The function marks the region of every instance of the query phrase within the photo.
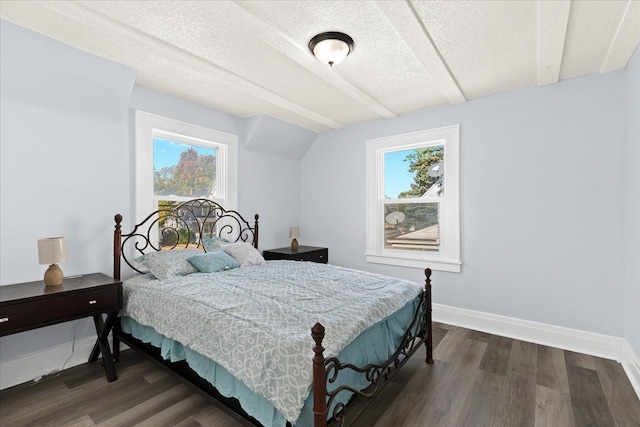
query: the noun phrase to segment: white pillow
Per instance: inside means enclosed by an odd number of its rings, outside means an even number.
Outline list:
[[[265,260],[262,256],[251,244],[243,242],[238,242],[224,245],[219,248],[232,256],[242,267],[256,265],[264,264]]]

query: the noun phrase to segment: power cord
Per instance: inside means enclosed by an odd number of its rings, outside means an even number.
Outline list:
[[[60,369],[57,369],[45,374],[35,377],[30,385],[32,386],[38,383],[43,379],[51,376],[58,377],[62,372],[65,368],[70,359],[72,358],[75,353],[76,335],[77,326],[78,320],[75,320],[74,323],[72,344],[71,353],[65,361]]]

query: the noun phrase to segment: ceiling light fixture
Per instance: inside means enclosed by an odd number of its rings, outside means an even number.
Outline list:
[[[314,36],[309,42],[308,47],[317,59],[321,62],[330,66],[338,64],[344,60],[351,52],[354,46],[354,41],[349,35],[339,32],[326,32]]]

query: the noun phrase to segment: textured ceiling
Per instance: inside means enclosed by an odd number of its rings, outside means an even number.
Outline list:
[[[242,117],[266,114],[317,132],[379,118],[389,118],[415,110],[443,104],[456,104],[484,96],[533,85],[545,85],[582,74],[622,70],[640,42],[640,0],[568,1],[319,1],[315,0],[295,1],[0,1],[0,17],[88,52],[137,68],[137,84]],[[320,63],[308,52],[307,43],[315,34],[327,31],[342,31],[354,38],[355,48],[346,60],[332,69]]]

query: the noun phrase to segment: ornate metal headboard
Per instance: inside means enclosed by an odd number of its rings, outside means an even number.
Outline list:
[[[139,223],[135,225],[130,233],[124,234],[121,231],[122,214],[115,215],[114,248],[114,278],[120,281],[121,267],[121,259],[134,270],[141,273],[127,257],[125,247],[133,249],[135,254],[134,258],[152,251],[167,250],[189,248],[201,248],[206,252],[204,241],[208,238],[218,237],[233,242],[248,242],[258,249],[259,225],[258,227],[259,214],[254,215],[255,222],[252,227],[236,210],[227,210],[218,204],[208,199],[195,199],[181,203],[168,203],[149,215]]]

